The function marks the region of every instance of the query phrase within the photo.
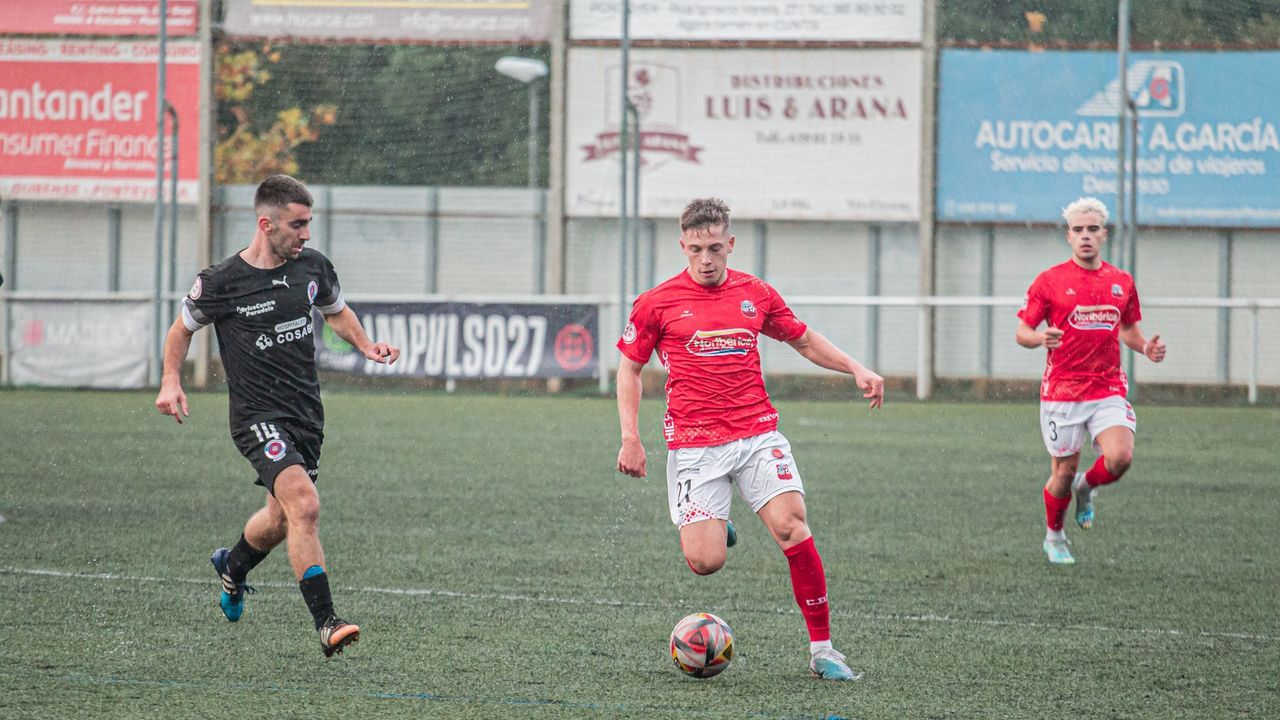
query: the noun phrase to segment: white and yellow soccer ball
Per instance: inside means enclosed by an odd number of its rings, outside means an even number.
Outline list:
[[[701,612],[688,615],[677,623],[670,637],[670,651],[673,662],[680,671],[692,677],[702,679],[713,677],[728,668],[732,661],[734,650],[734,638],[732,630],[722,619],[710,613]]]

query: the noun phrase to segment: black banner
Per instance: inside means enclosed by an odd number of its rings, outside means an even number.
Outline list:
[[[369,375],[394,375],[469,379],[526,378],[598,378],[598,307],[593,304],[480,304],[453,302],[421,303],[349,303],[372,341],[386,342],[401,349],[402,355],[392,367],[367,360],[326,325],[314,336],[319,368]]]

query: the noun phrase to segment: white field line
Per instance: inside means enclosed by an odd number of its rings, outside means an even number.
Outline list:
[[[1070,625],[1024,621],[954,617],[949,615],[898,613],[863,613],[834,612],[834,614],[885,622],[912,623],[930,623],[986,627],[1065,631],[1085,631],[1109,634],[1128,633],[1184,638],[1217,638],[1254,641],[1266,643],[1280,642],[1280,635],[1219,631],[1116,627],[1098,624]],[[610,607],[673,608],[678,605],[668,602],[652,602],[603,598],[565,598],[553,596],[512,593],[480,593],[428,588],[393,588],[366,586],[346,586],[338,589],[345,592],[490,601]],[[215,579],[171,578],[110,573],[93,573],[34,568],[0,567],[0,574],[131,583],[216,585]],[[254,586],[296,589],[296,584],[280,582],[259,582]],[[767,611],[782,614],[799,613],[795,608],[775,608]]]

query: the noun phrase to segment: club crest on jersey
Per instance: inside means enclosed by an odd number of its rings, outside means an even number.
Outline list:
[[[697,330],[685,345],[692,355],[707,357],[733,355],[741,356],[747,354],[755,347],[756,341],[755,335],[749,330],[745,328],[731,328],[720,330]]]
[[[264,453],[267,458],[273,462],[277,462],[283,458],[287,451],[287,446],[284,441],[277,439],[272,439],[267,442],[264,447]]]
[[[203,287],[202,278],[197,276],[188,294],[188,297],[193,300],[198,300],[201,296]]]
[[[751,300],[747,299],[741,301],[740,309],[743,315],[748,318],[755,318],[757,315],[757,311]]]
[[[1112,284],[1111,289],[1111,294],[1116,297],[1122,296],[1123,292],[1121,286],[1118,284]]]
[[[314,303],[314,301],[318,292],[318,285],[316,281],[312,280],[307,284],[307,294],[309,303]]]
[[[1091,306],[1077,306],[1068,318],[1069,325],[1074,328],[1084,330],[1098,330],[1111,331],[1120,323],[1120,310],[1114,306],[1106,305],[1093,305]]]
[[[628,322],[625,327],[622,335],[622,339],[625,344],[632,344],[636,340],[637,334],[637,330],[633,322]]]
[[[792,480],[793,476],[788,463],[780,463],[776,466],[777,470],[777,477],[781,480]]]

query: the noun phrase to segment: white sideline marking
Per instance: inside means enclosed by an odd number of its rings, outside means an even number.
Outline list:
[[[1280,636],[1237,632],[1117,627],[1101,625],[1064,625],[1031,621],[959,618],[946,615],[924,614],[862,614],[837,612],[833,614],[886,622],[933,623],[995,627],[1026,628],[1038,630],[1085,631],[1109,633],[1133,633],[1184,638],[1206,637],[1269,642],[1280,642]],[[674,603],[621,600],[602,598],[567,598],[507,593],[478,593],[425,588],[387,588],[367,586],[361,587],[346,586],[338,589],[342,591],[389,595],[434,597],[458,599],[613,607],[672,608],[679,607]],[[7,574],[136,583],[168,583],[216,585],[216,579],[171,578],[127,575],[112,573],[91,573],[46,569],[5,567],[0,569],[0,574]],[[278,588],[295,588],[297,584],[278,582],[260,582],[254,586]],[[767,611],[782,614],[799,613],[795,608],[777,608]]]

